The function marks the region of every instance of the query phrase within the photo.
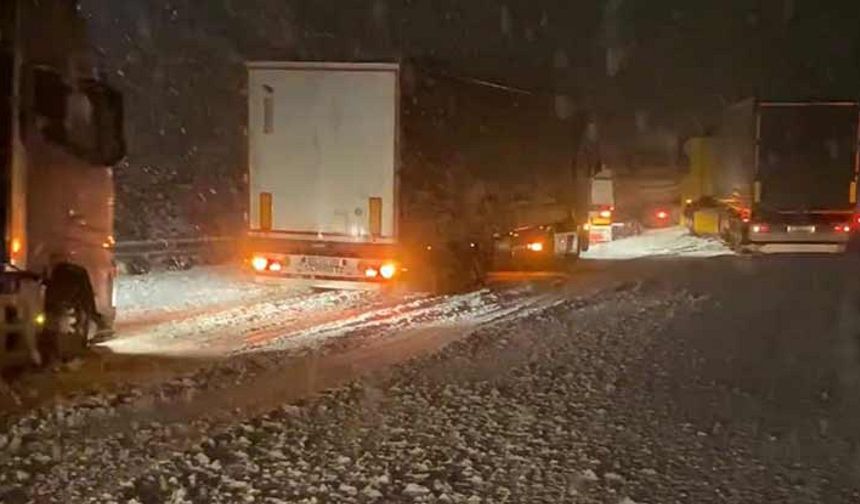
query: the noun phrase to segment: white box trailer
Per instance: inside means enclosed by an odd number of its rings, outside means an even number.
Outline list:
[[[560,176],[570,168],[574,126],[555,117],[552,112],[552,97],[449,74],[413,64],[289,62],[259,62],[248,64],[249,232],[246,254],[255,270],[262,275],[308,278],[318,285],[384,284],[408,270],[410,279],[438,290],[458,290],[480,281],[493,259],[494,236],[511,230],[510,211],[500,202],[503,189],[547,174]],[[532,247],[535,258],[557,252],[549,241],[545,247]]]
[[[250,237],[270,246],[256,247],[266,252],[265,258],[255,257],[255,269],[325,279],[371,279],[392,274],[395,257],[392,247],[397,241],[397,199],[399,66],[395,64],[299,63],[249,63],[249,115],[248,129],[249,147]]]

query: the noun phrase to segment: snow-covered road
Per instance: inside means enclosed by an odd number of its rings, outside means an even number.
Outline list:
[[[215,356],[250,351],[312,350],[333,339],[363,334],[378,337],[397,331],[463,323],[480,324],[529,306],[543,299],[532,294],[529,285],[479,291],[451,296],[434,296],[418,293],[389,293],[341,290],[320,291],[287,283],[257,283],[250,277],[229,268],[200,268],[185,272],[167,272],[138,277],[123,277],[119,283],[119,315],[117,336],[101,345],[118,354],[142,354]]]
[[[243,343],[229,357],[177,372],[148,383],[122,384],[72,394],[5,418],[0,429],[0,502],[188,503],[283,502],[563,502],[582,503],[735,502],[860,503],[860,470],[856,454],[860,391],[856,357],[860,287],[851,282],[860,266],[843,258],[728,257],[593,262],[561,284],[519,285],[444,298],[416,297],[392,305],[360,306],[348,315]],[[59,383],[93,371],[86,362],[81,370],[60,372]],[[306,338],[323,345],[290,344]]]
[[[723,242],[715,238],[707,238],[692,236],[684,227],[674,227],[665,229],[649,230],[640,235],[611,242],[593,245],[588,252],[583,254],[583,258],[609,260],[642,258],[643,257],[713,257],[733,254],[731,250],[727,248]]]

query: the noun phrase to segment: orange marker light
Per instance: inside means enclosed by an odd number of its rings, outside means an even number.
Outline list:
[[[251,265],[253,269],[259,272],[262,272],[266,270],[269,264],[269,260],[264,257],[260,256],[254,256],[251,261]]]
[[[382,265],[379,269],[379,274],[385,279],[390,279],[394,277],[396,273],[397,269],[394,263],[387,263]]]

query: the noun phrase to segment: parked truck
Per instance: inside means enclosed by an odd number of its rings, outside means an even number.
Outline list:
[[[577,137],[576,123],[559,118],[553,113],[552,98],[492,82],[463,77],[418,64],[358,63],[259,62],[249,64],[249,205],[247,254],[254,269],[261,275],[307,278],[319,285],[382,285],[404,278],[436,290],[458,290],[482,282],[499,250],[510,255],[521,248],[536,259],[550,255],[578,253],[580,225],[575,220],[572,163]],[[537,198],[531,208],[551,207],[549,222],[517,222],[523,192]],[[529,243],[519,243],[517,227],[542,227],[547,233]],[[552,188],[555,194],[545,194],[536,187]]]
[[[73,0],[45,0],[38,2],[15,0],[0,3],[0,225],[2,229],[0,284],[0,368],[43,362],[46,357],[65,357],[82,351],[97,331],[110,331],[114,317],[113,285],[115,268],[112,260],[113,188],[111,166],[124,156],[121,96],[96,76],[90,62],[85,25]]]
[[[696,204],[692,216],[697,220],[702,234],[707,223],[733,247],[768,252],[836,252],[844,250],[852,229],[857,198],[857,181],[860,159],[858,148],[858,121],[860,117],[860,104],[852,101],[792,102],[764,101],[749,99],[728,108],[709,151],[707,143],[699,145],[700,162],[714,162],[713,168],[695,170],[699,175],[709,173],[713,180],[697,182],[700,187],[707,187],[714,192]],[[696,219],[697,213],[713,217]]]
[[[609,168],[603,167],[600,171],[591,177],[591,184],[589,208],[589,243],[594,244],[612,241],[614,233],[614,227],[617,222],[616,215],[615,186],[614,174]]]

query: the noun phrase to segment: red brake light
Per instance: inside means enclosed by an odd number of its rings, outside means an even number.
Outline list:
[[[851,226],[847,224],[842,224],[844,225],[838,225],[834,226],[834,231],[839,232],[846,232],[844,233],[850,232],[851,228]]]
[[[668,212],[661,210],[657,212],[656,215],[658,219],[663,220],[667,219],[669,216]]]

